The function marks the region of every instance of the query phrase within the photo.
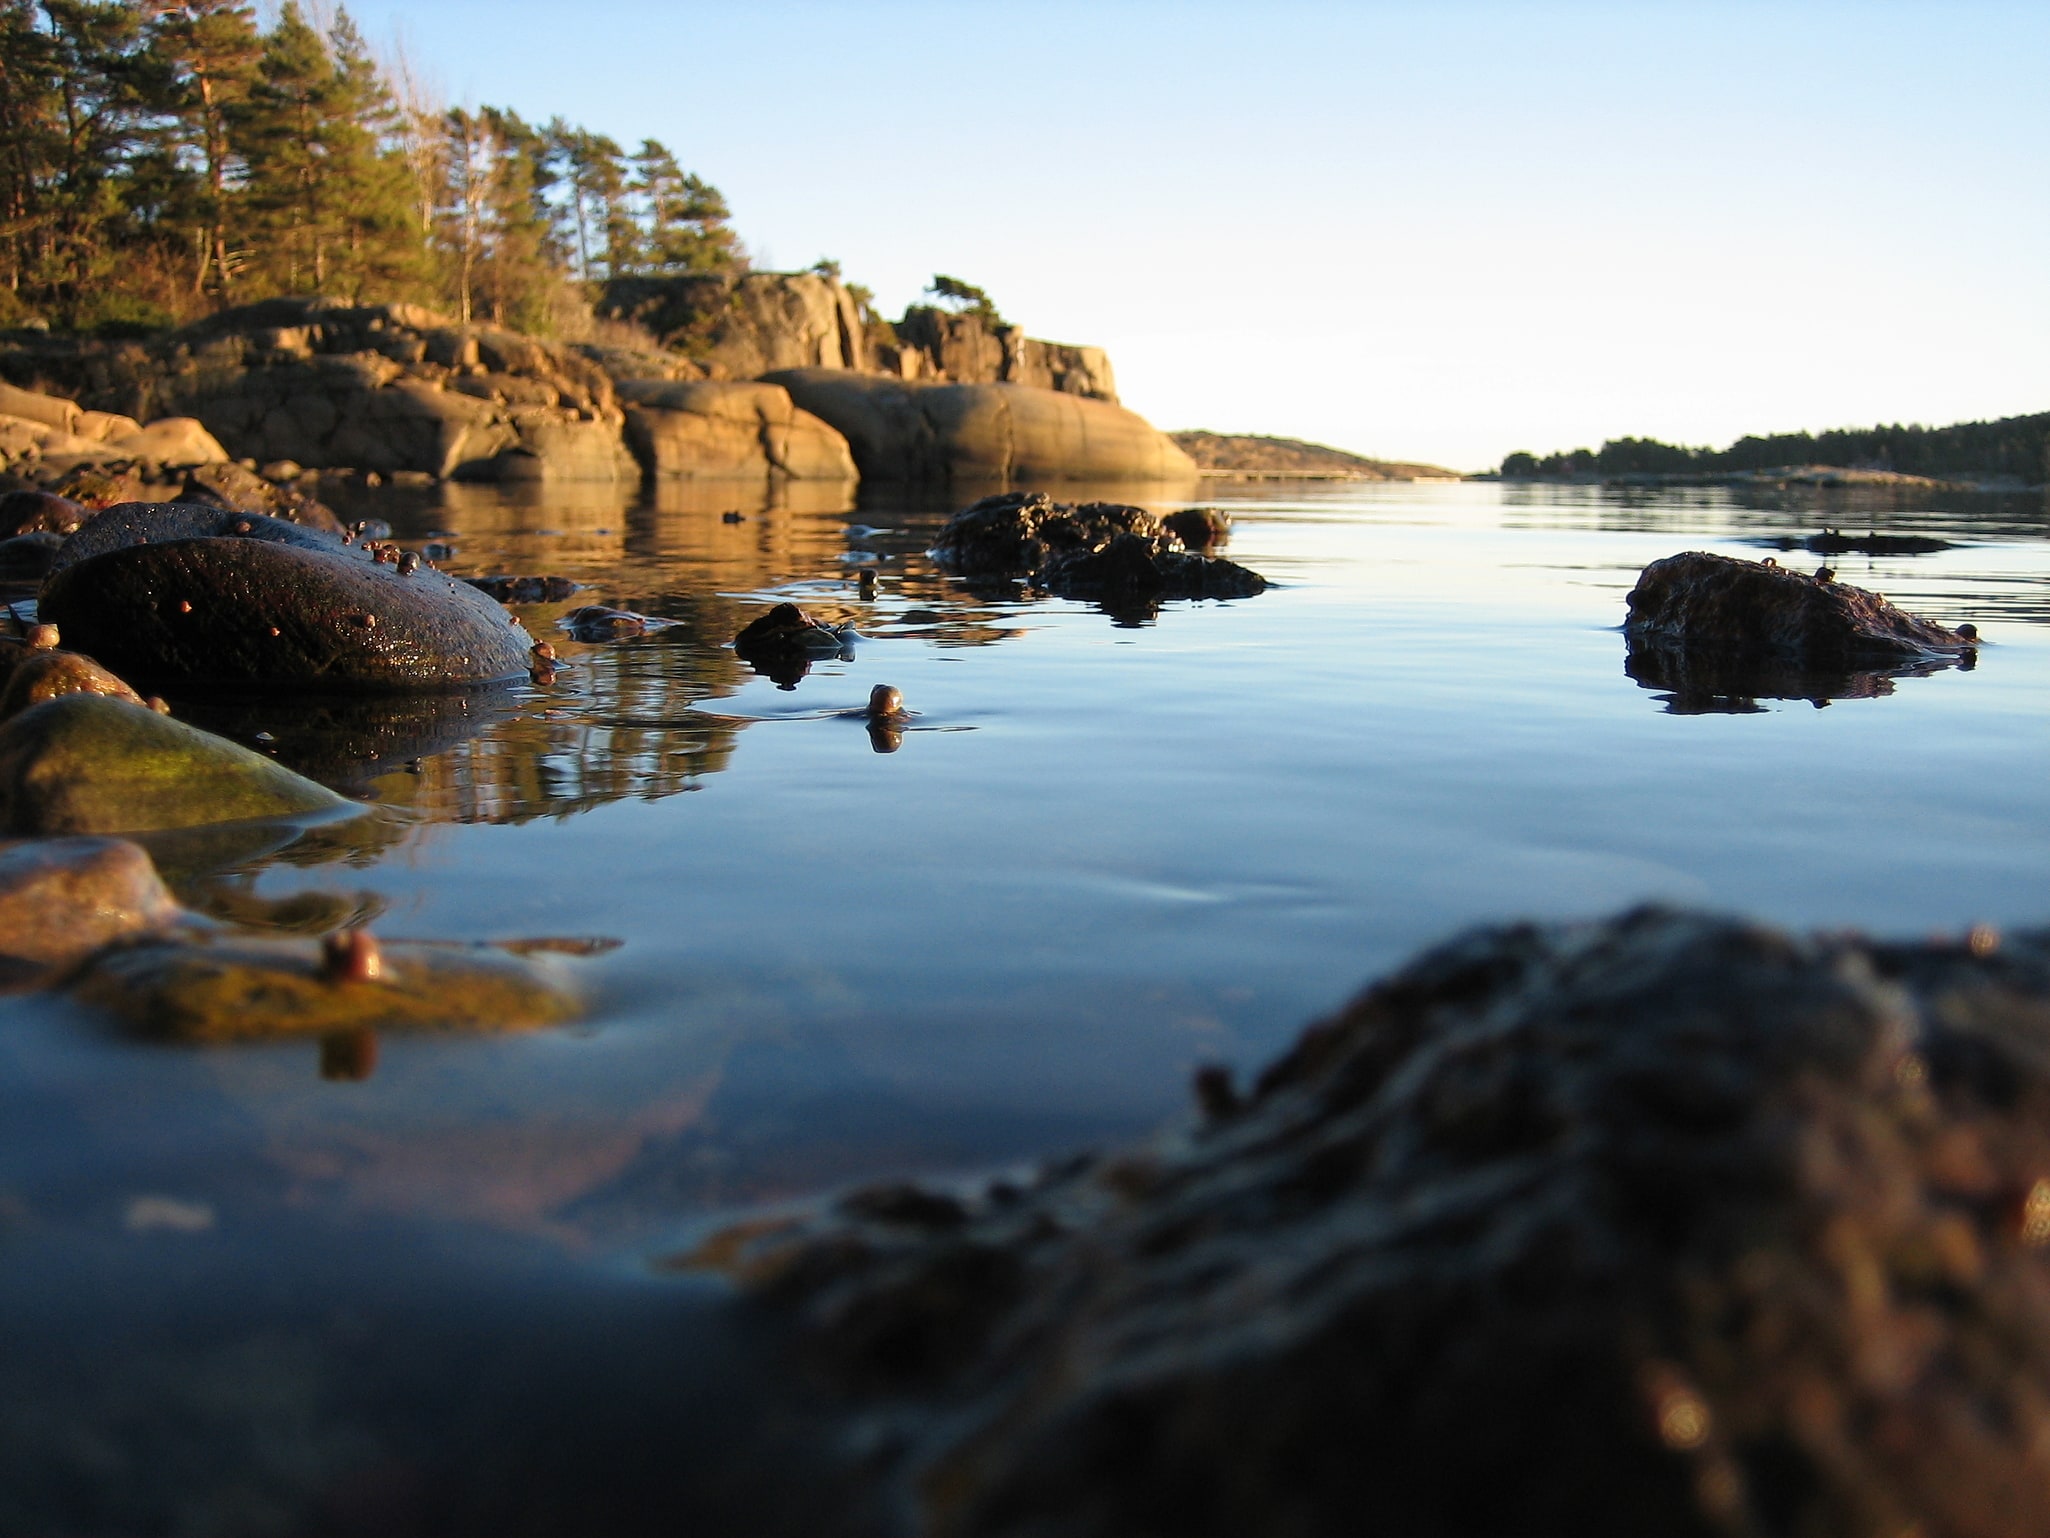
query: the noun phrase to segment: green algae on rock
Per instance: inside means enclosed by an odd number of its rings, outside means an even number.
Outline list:
[[[146,943],[107,952],[94,961],[72,988],[75,999],[119,1016],[135,1033],[159,1040],[208,1043],[330,1035],[355,1030],[501,1033],[535,1029],[568,1021],[581,1012],[581,1001],[550,957],[517,956],[496,947],[399,942],[377,947],[377,963],[369,968],[336,966],[332,948],[310,941],[239,939],[186,944]]]
[[[35,970],[68,965],[119,939],[164,930],[179,922],[181,910],[141,847],[125,840],[99,837],[74,837],[0,844],[0,969],[18,974],[17,962]]]
[[[335,793],[243,747],[132,703],[96,695],[74,693],[38,704],[0,726],[0,830],[26,836],[134,832],[340,811],[353,805]]]

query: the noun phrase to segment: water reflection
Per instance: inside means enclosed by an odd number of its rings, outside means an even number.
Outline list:
[[[1810,670],[1779,663],[1631,642],[1627,646],[1624,672],[1643,689],[1657,691],[1666,713],[1675,715],[1756,714],[1767,709],[1760,701],[1805,701],[1820,709],[1837,700],[1872,699],[1893,695],[1897,679],[1928,677],[1953,668],[1966,672],[1977,666],[1977,652],[1969,649],[1956,656],[1932,657],[1881,670]]]

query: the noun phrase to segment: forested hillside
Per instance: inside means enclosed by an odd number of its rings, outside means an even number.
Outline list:
[[[2034,484],[2050,480],[2050,412],[1937,427],[1902,425],[1743,437],[1724,449],[1677,446],[1639,437],[1608,440],[1598,452],[1582,449],[1542,456],[1514,452],[1503,460],[1499,473],[1509,479],[1557,479],[1596,476],[1717,474],[1806,466],[1883,470],[1934,478],[2003,476]]]
[[[722,196],[654,139],[632,150],[557,118],[540,125],[502,108],[452,109],[421,100],[399,71],[379,64],[344,9],[323,31],[291,0],[266,32],[243,0],[105,3],[88,0],[0,0],[0,327],[45,323],[60,329],[129,332],[176,324],[225,306],[283,294],[324,293],[341,299],[426,302],[458,315],[551,334],[579,304],[574,284],[632,274],[728,271],[746,265]]]

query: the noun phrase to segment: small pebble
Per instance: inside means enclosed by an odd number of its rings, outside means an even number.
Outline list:
[[[1979,632],[1974,624],[1967,622],[1956,627],[1956,632],[1960,638],[1968,642],[1976,642],[1979,638]]]
[[[384,975],[381,946],[367,929],[352,928],[327,935],[322,941],[323,975],[331,981],[344,982],[373,981]]]
[[[58,626],[46,623],[40,623],[29,627],[26,633],[27,644],[33,649],[46,650],[59,648],[60,640]]]
[[[900,691],[893,686],[878,684],[872,688],[866,712],[870,720],[886,720],[903,714],[903,700]]]

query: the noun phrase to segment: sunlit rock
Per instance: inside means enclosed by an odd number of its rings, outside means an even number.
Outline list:
[[[114,838],[70,837],[0,844],[0,979],[14,962],[37,968],[61,967],[80,960],[113,941],[167,929],[179,921],[181,911],[144,850],[133,843]]]
[[[0,826],[10,833],[32,835],[126,832],[192,827],[223,822],[337,812],[350,806],[340,796],[252,751],[136,704],[95,694],[69,694],[26,709],[0,727]]]

